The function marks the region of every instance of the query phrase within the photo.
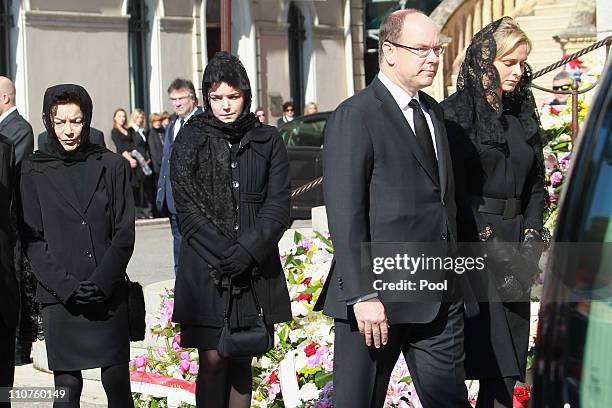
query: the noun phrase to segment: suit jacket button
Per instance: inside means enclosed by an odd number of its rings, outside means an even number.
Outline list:
[[[440,237],[442,239],[440,240],[445,240],[447,239],[447,235],[446,233],[442,233]]]

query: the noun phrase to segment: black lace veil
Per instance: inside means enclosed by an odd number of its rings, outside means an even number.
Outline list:
[[[497,52],[497,47],[494,34],[501,24],[511,18],[504,17],[491,23],[475,35],[466,51],[465,59],[461,65],[457,83],[457,91],[443,102],[446,119],[454,122],[464,129],[472,141],[482,144],[495,146],[505,151],[508,147],[504,138],[505,120],[503,115],[506,111],[517,116],[526,132],[526,138],[531,145],[540,144],[540,128],[536,105],[531,89],[532,72],[528,64],[525,65],[525,70],[519,82],[513,92],[503,92],[502,97],[498,96],[497,89],[501,86],[499,74],[493,63]]]

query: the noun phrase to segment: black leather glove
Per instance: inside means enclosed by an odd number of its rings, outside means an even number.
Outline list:
[[[93,282],[87,281],[83,281],[72,296],[74,303],[78,305],[85,305],[102,302],[105,298],[103,293]]]
[[[489,233],[484,241],[487,243],[487,260],[494,274],[497,292],[502,301],[515,301],[521,299],[530,288],[538,271],[536,263],[532,262],[518,250],[516,242],[503,242],[493,233]]]
[[[521,255],[529,262],[534,264],[538,267],[541,256],[546,244],[545,244],[541,235],[539,232],[533,229],[527,229],[524,234],[524,239],[521,244],[520,251]]]
[[[224,259],[220,261],[221,273],[223,275],[232,277],[240,275],[249,269],[254,264],[254,259],[240,244],[236,243],[229,248],[223,253]]]

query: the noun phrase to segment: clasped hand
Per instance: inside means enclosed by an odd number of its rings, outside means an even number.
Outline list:
[[[375,298],[357,303],[353,306],[353,310],[358,326],[360,334],[364,336],[366,344],[369,348],[372,344],[377,348],[387,344],[389,331],[388,319],[383,304],[378,298]]]
[[[72,297],[75,304],[80,305],[84,305],[102,302],[105,298],[104,293],[99,289],[97,285],[90,281],[83,281],[74,293]]]
[[[226,276],[233,277],[237,276],[245,272],[253,265],[254,261],[253,257],[239,244],[236,243],[223,252],[224,259],[221,260],[220,265],[222,274]]]

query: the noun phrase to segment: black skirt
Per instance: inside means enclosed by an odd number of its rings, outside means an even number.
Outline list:
[[[201,350],[216,350],[222,328],[221,327],[207,326],[201,325],[181,324],[181,334],[180,345],[184,348],[197,348]]]
[[[74,371],[115,365],[129,362],[130,354],[129,325],[126,293],[122,287],[110,299],[105,302],[91,306],[79,306],[71,304],[65,305],[60,303],[43,305],[42,314],[49,369],[56,371]]]

